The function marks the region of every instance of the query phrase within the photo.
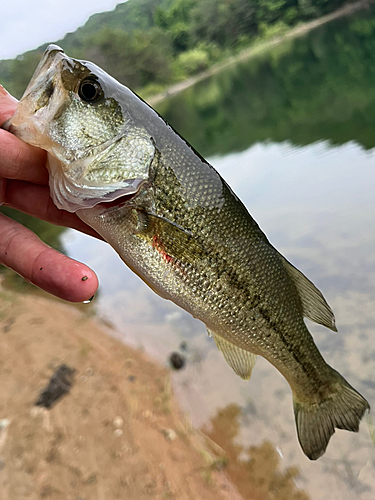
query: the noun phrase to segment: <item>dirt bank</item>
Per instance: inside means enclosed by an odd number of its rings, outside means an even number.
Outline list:
[[[93,321],[83,310],[36,295],[21,295],[5,289],[0,286],[0,500],[50,499],[55,500],[136,500],[149,499],[238,500],[242,498],[228,480],[222,467],[224,460],[219,448],[198,432],[194,431],[178,409],[171,393],[169,371],[152,362],[141,352],[125,346],[106,334],[106,326]],[[35,402],[56,368],[63,362],[76,369],[75,380],[71,390],[49,410],[35,406]]]

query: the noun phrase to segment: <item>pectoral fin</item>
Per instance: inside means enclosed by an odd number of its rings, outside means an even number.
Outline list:
[[[309,279],[290,263],[280,254],[284,265],[295,284],[301,300],[303,309],[303,315],[307,318],[332,330],[337,331],[335,324],[335,318],[332,310],[326,301],[322,294]]]
[[[149,213],[141,211],[139,215],[142,220],[142,228],[139,235],[147,239],[154,248],[168,260],[178,261],[186,263],[194,263],[198,258],[203,258],[207,255],[203,247],[199,244],[191,233],[168,219]]]
[[[256,355],[250,352],[236,346],[222,337],[209,330],[208,329],[208,334],[213,337],[219,350],[223,354],[225,359],[229,365],[235,372],[239,376],[243,379],[246,380],[250,379],[252,370],[255,364],[256,360]]]

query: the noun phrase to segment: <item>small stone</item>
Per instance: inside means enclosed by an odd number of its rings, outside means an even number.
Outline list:
[[[9,426],[10,422],[10,420],[6,418],[0,420],[0,433],[1,431],[1,430],[5,429]]]
[[[151,410],[145,410],[142,412],[142,416],[146,419],[153,419],[154,415]]]
[[[178,370],[182,369],[185,365],[186,359],[183,355],[177,352],[174,352],[170,355],[169,360],[171,365],[173,369]]]
[[[121,429],[117,429],[114,431],[114,435],[117,437],[119,437],[123,435],[123,430]]]
[[[45,388],[39,395],[38,399],[35,403],[36,406],[41,406],[45,408],[50,408],[65,395],[69,392],[72,385],[74,381],[74,375],[76,370],[64,364],[62,364],[55,372],[50,379],[49,383]]]
[[[113,426],[116,428],[121,428],[123,426],[124,422],[123,418],[119,416],[116,416],[113,421]]]
[[[172,429],[163,429],[162,432],[167,440],[170,441],[174,441],[177,437],[177,436],[176,432]]]

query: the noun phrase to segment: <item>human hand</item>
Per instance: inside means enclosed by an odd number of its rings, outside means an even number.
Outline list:
[[[0,263],[14,270],[28,281],[58,297],[73,302],[81,302],[93,296],[98,288],[98,280],[96,274],[85,265],[63,255],[42,242],[33,232],[0,213]],[[95,231],[85,224],[74,214],[56,208],[50,196],[48,182],[48,172],[46,168],[46,152],[25,143],[5,130],[0,129],[0,204],[11,207],[40,219],[62,226],[70,227],[96,237],[100,237]],[[15,113],[17,102],[0,84],[0,126]]]

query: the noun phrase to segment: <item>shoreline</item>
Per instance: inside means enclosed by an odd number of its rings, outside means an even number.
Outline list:
[[[147,500],[151,494],[156,498],[222,500],[254,500],[267,493],[274,494],[274,483],[282,481],[287,500],[309,500],[308,494],[295,483],[294,478],[301,474],[297,465],[284,463],[274,444],[267,439],[250,447],[237,446],[235,441],[239,431],[240,408],[233,403],[217,411],[203,427],[194,427],[190,415],[183,410],[178,395],[173,392],[172,369],[138,348],[126,344],[114,325],[98,315],[93,304],[74,304],[65,302],[29,285],[19,287],[0,274],[0,380],[3,388],[0,394],[0,488],[6,500],[14,500],[16,488],[27,490],[29,500],[37,500],[47,495],[50,500],[70,498],[125,498],[129,500]],[[51,377],[63,363],[75,371],[71,390],[48,409],[34,405]]]
[[[205,71],[200,73],[185,80],[167,87],[164,91],[144,99],[150,106],[154,106],[166,99],[175,95],[221,71],[226,68],[261,54],[289,39],[297,38],[306,34],[316,28],[337,19],[351,15],[356,12],[367,8],[371,5],[375,3],[375,0],[360,0],[353,3],[349,3],[331,13],[316,19],[298,25],[282,35],[276,36],[269,40],[257,42],[250,46],[242,50],[239,54],[226,58],[225,60],[215,64]]]
[[[254,500],[267,493],[274,494],[274,484],[283,484],[281,498],[292,500],[309,500],[308,494],[297,486],[294,479],[300,474],[298,467],[284,463],[275,446],[267,439],[256,445],[244,448],[235,444],[240,410],[235,404],[222,408],[203,429],[195,429],[189,416],[182,411],[178,399],[174,393],[170,369],[139,349],[129,346],[117,337],[115,327],[95,314],[93,307],[67,303],[40,291],[17,291],[0,275],[0,379],[2,386],[0,397],[0,488],[5,500],[19,499],[18,490],[27,491],[28,500],[79,498],[125,498],[129,500],[146,500],[150,497],[184,500],[198,499],[213,500]],[[75,372],[70,390],[49,409],[35,405],[51,377],[63,363]],[[241,457],[244,449],[250,456]]]
[[[51,300],[45,293],[20,293],[3,286],[3,280],[0,276],[0,377],[2,388],[0,395],[0,483],[1,499],[8,500],[26,497],[31,500],[47,497],[51,500],[66,498],[125,498],[129,500],[146,500],[150,497],[179,499],[204,498],[208,500],[244,500],[223,469],[227,460],[224,450],[210,441],[203,433],[193,428],[189,420],[181,411],[171,388],[170,371],[139,350],[128,346],[116,339],[108,325],[97,318],[92,318],[90,311],[56,299]],[[75,371],[71,389],[50,408],[36,406],[36,402],[53,374],[63,363]]]

